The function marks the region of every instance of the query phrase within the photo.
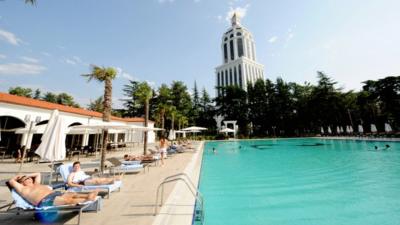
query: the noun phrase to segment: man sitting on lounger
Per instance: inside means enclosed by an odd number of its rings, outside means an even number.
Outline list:
[[[103,178],[97,177],[99,178],[93,178],[88,175],[83,171],[81,170],[80,163],[79,161],[73,163],[73,170],[68,177],[67,182],[67,184],[71,187],[81,187],[85,185],[102,185],[113,184],[115,180],[119,180],[122,178],[120,177],[111,177]]]
[[[99,191],[94,191],[86,193],[62,192],[57,191],[53,191],[49,186],[40,184],[41,180],[41,176],[40,173],[34,173],[29,175],[17,176],[9,180],[9,185],[27,201],[33,205],[39,207],[49,206],[70,205],[74,205],[88,201],[95,200],[95,199]]]

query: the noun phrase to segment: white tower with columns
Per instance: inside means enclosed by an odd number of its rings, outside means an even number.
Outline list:
[[[256,61],[256,52],[254,40],[250,32],[240,24],[240,18],[235,12],[231,19],[232,26],[224,34],[222,38],[221,51],[222,49],[222,65],[216,68],[216,87],[223,87],[234,85],[238,86],[245,90],[246,90],[249,83],[254,83],[259,79],[264,79],[264,66]],[[217,95],[220,95],[219,89],[217,88]]]

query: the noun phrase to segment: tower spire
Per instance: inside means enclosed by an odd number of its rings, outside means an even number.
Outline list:
[[[235,12],[234,11],[232,18],[231,17],[231,22],[232,26],[239,25],[240,25],[240,19],[239,15]]]

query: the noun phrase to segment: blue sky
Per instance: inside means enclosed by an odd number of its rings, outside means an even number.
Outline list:
[[[83,107],[103,93],[103,85],[95,82],[88,83],[79,75],[90,72],[90,64],[117,67],[119,72],[118,78],[113,82],[113,105],[118,108],[121,104],[118,99],[123,98],[122,87],[131,79],[151,82],[156,88],[162,83],[170,84],[174,80],[184,81],[191,90],[196,79],[199,88],[204,87],[214,96],[215,77],[214,68],[222,64],[220,44],[222,34],[229,28],[228,16],[234,9],[242,14],[241,24],[252,32],[255,39],[258,61],[265,65],[266,78],[274,80],[279,76],[286,81],[316,83],[316,70],[323,71],[334,79],[346,90],[359,90],[364,80],[400,75],[400,12],[400,1],[392,0],[306,0],[302,1],[288,0],[277,1],[259,0],[135,0],[38,0],[37,6],[25,5],[22,0],[0,0],[0,91],[7,92],[10,87],[21,86],[59,93],[66,92],[71,94]]]

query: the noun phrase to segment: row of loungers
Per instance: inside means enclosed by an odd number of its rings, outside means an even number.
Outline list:
[[[7,183],[14,202],[0,207],[0,210],[7,209],[4,211],[0,211],[2,213],[16,213],[16,215],[27,213],[34,213],[36,219],[44,223],[52,222],[56,219],[59,212],[78,212],[78,225],[80,224],[81,218],[81,214],[84,212],[97,212],[101,210],[102,202],[102,198],[98,195],[94,201],[89,201],[76,205],[49,206],[39,207],[33,205],[27,201]],[[106,185],[87,185],[80,187],[68,187],[67,182],[69,174],[72,172],[73,164],[69,163],[59,163],[56,169],[57,173],[63,178],[63,185],[53,186],[52,189],[63,188],[67,191],[76,192],[86,192],[94,190],[103,190],[99,195],[110,197],[111,192],[120,191],[122,185],[122,181],[116,181],[112,184]],[[148,165],[152,163],[156,163],[160,158],[160,154],[153,155],[153,160],[137,161],[121,161],[116,158],[109,158],[108,161],[113,165],[110,170],[110,174],[121,173],[138,173]],[[181,148],[180,151],[176,150],[176,152],[182,153]]]
[[[59,212],[78,212],[78,225],[80,224],[81,218],[81,214],[84,212],[96,212],[100,211],[102,204],[102,196],[109,198],[112,192],[120,191],[122,185],[122,181],[116,181],[112,184],[104,185],[86,185],[82,187],[68,187],[67,182],[68,177],[72,170],[72,163],[65,164],[61,163],[57,166],[57,173],[63,178],[63,184],[50,187],[54,189],[61,188],[71,192],[86,192],[94,190],[101,190],[101,191],[94,201],[88,201],[78,205],[70,205],[54,206],[38,207],[33,205],[27,201],[6,182],[11,194],[13,201],[12,203],[0,207],[1,210],[6,209],[0,213],[14,213],[18,215],[26,213],[34,213],[35,218],[40,221],[45,223],[52,222],[56,219]],[[115,162],[120,160],[115,158],[111,158],[107,160],[113,163],[114,172],[134,173],[138,173],[144,168],[142,164],[138,163],[122,164],[122,163],[118,166],[114,166]]]

